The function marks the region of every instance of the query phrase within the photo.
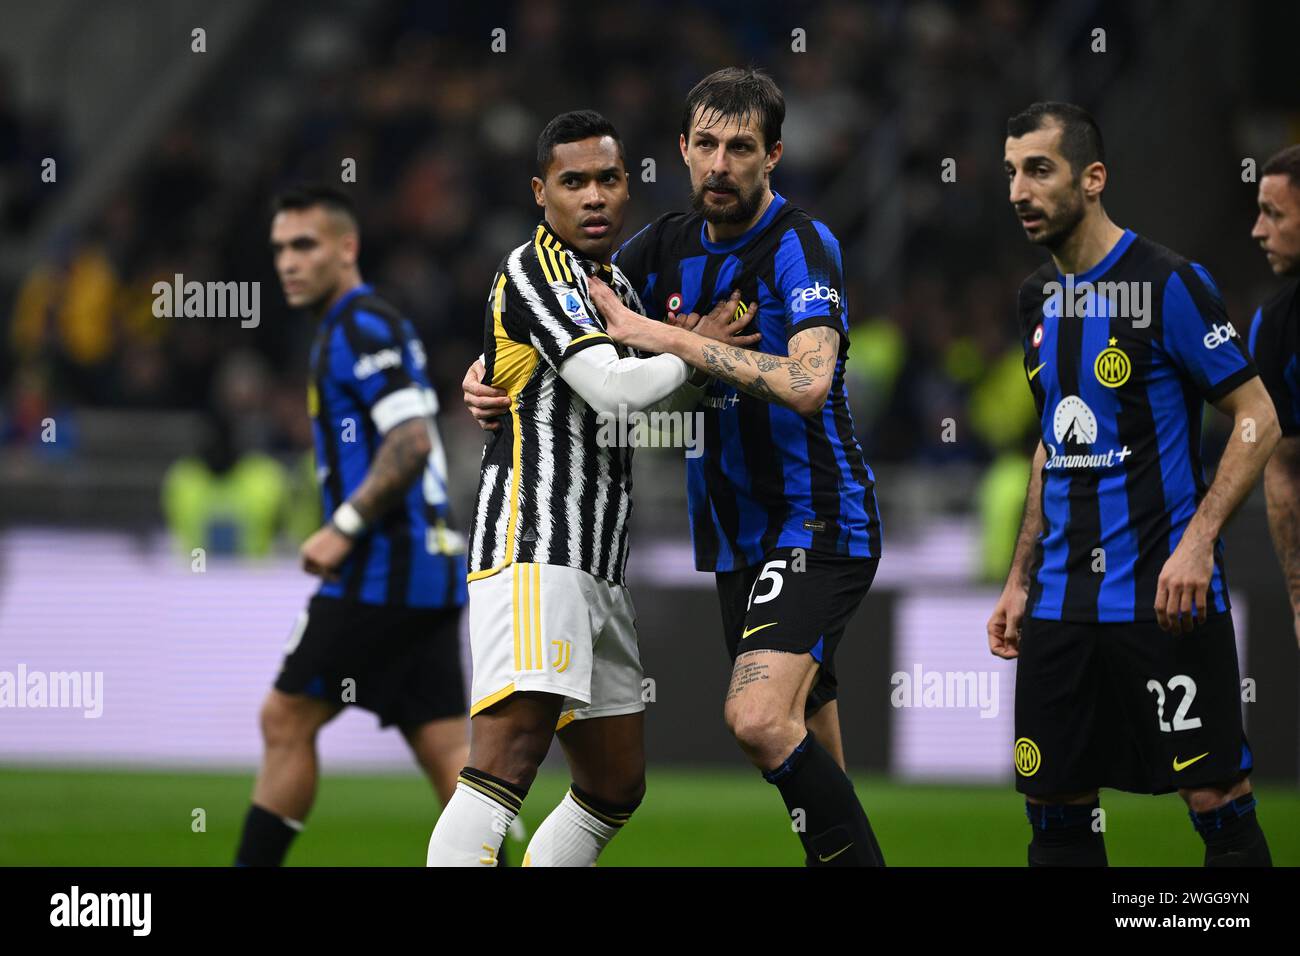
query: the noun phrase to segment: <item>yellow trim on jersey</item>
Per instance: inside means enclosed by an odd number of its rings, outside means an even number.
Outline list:
[[[505,294],[506,276],[503,272],[494,291],[493,317],[495,353],[492,384],[506,390],[511,400],[510,413],[512,421],[513,433],[510,509],[506,532],[506,553],[500,565],[468,574],[467,581],[477,580],[491,576],[515,562],[514,537],[517,520],[520,477],[522,462],[520,422],[517,407],[518,396],[532,377],[540,360],[540,354],[531,345],[517,342],[510,337],[504,328]]]
[[[610,339],[608,333],[599,330],[598,332],[586,333],[571,340],[566,348],[566,353],[576,344],[594,338],[601,338]]]
[[[513,401],[532,377],[541,356],[532,345],[515,341],[504,328],[506,275],[503,271],[494,290],[493,309],[493,331],[494,345],[493,370],[489,384],[505,390]]]
[[[552,261],[556,266],[555,270],[558,277],[562,267],[565,283],[574,284],[574,277],[568,263],[568,255],[558,240],[552,235],[547,237],[543,240],[552,253]]]
[[[504,699],[515,692],[515,684],[513,681],[500,690],[489,695],[471,706],[470,711],[471,717],[500,701]]]
[[[575,711],[570,711],[561,715],[556,725],[556,732],[560,731],[575,719]]]
[[[541,265],[545,278],[548,283],[553,283],[555,280],[548,266],[546,258],[543,252],[543,239],[546,233],[544,228],[540,223],[536,230],[534,239],[535,253]]]

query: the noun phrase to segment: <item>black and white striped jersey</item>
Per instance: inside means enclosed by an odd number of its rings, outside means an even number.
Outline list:
[[[542,222],[530,240],[512,251],[497,269],[487,301],[484,337],[485,383],[507,390],[513,402],[498,431],[489,433],[485,447],[470,542],[469,580],[487,577],[516,562],[552,564],[575,568],[622,585],[628,546],[627,527],[631,511],[631,447],[600,447],[598,415],[557,373],[566,358],[592,345],[614,344],[588,294],[586,270],[595,270],[629,308],[643,314],[641,300],[618,268],[583,259]]]

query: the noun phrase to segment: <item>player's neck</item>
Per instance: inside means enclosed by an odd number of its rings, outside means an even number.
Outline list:
[[[1087,217],[1061,245],[1051,253],[1058,270],[1064,275],[1085,273],[1102,261],[1124,234],[1124,230],[1113,223],[1103,209],[1099,208],[1092,216]]]
[[[711,242],[724,242],[742,235],[755,225],[765,214],[773,201],[774,195],[769,184],[765,189],[763,199],[755,215],[745,222],[731,223],[720,223],[706,222],[706,226],[708,237]]]
[[[604,266],[609,266],[612,261],[613,252],[618,242],[612,241],[603,253],[594,253],[580,249],[578,244],[564,235],[549,218],[549,215],[544,215],[544,221],[547,229],[580,257],[597,263]],[[617,240],[617,235],[613,235],[613,239]]]
[[[331,296],[320,304],[317,318],[322,319],[344,298],[363,283],[358,270],[354,270],[345,276]]]

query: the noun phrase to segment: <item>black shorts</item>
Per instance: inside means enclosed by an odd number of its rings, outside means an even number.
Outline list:
[[[1071,794],[1105,788],[1155,794],[1235,780],[1252,767],[1252,755],[1242,727],[1240,681],[1231,614],[1222,612],[1187,634],[1167,634],[1154,622],[1080,624],[1025,618],[1022,630],[1016,676],[1014,758],[1019,792],[1036,797]]]
[[[281,692],[361,707],[378,715],[382,726],[415,727],[433,720],[467,713],[459,637],[460,608],[437,609],[389,607],[315,595],[298,623],[274,686]]]
[[[819,554],[788,547],[770,550],[761,562],[739,570],[715,573],[727,649],[732,661],[740,654],[756,650],[775,650],[810,654],[821,665],[805,706],[807,716],[838,696],[833,656],[847,624],[869,590],[877,570],[878,558],[853,558]]]

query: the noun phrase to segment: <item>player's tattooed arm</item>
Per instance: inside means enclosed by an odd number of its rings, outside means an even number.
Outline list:
[[[396,506],[412,485],[422,474],[431,450],[429,431],[425,417],[416,417],[396,425],[387,433],[376,454],[365,478],[349,500],[368,524],[379,518]]]
[[[1265,468],[1264,481],[1269,527],[1277,555],[1282,568],[1294,616],[1296,640],[1300,643],[1300,435],[1282,438]]]
[[[672,352],[697,368],[701,368],[760,399],[788,407],[805,416],[817,414],[825,403],[831,384],[840,342],[840,333],[832,327],[820,326],[797,333],[789,342],[789,357],[748,351],[713,343],[681,342]]]
[[[1213,547],[1224,525],[1259,479],[1280,437],[1280,428],[1272,401],[1260,379],[1256,377],[1243,383],[1215,402],[1216,407],[1234,418],[1232,434],[1220,459],[1214,480],[1188,524],[1178,545],[1163,567],[1157,582],[1155,610],[1161,629],[1189,631],[1206,616],[1209,585],[1213,574]]]
[[[799,332],[788,341],[788,356],[767,355],[739,347],[757,336],[739,334],[715,341],[680,326],[648,319],[627,309],[604,284],[592,279],[588,285],[593,302],[600,311],[610,335],[620,343],[648,352],[673,354],[695,368],[713,375],[758,398],[790,408],[804,416],[816,415],[824,405],[831,385],[839,349],[840,333],[832,327],[818,326]]]
[[[349,530],[340,524],[340,515],[350,505],[363,526],[371,524],[394,506],[421,474],[432,446],[426,419],[417,417],[398,424],[387,433],[362,484],[340,510],[300,546],[300,557],[303,570],[329,581],[339,581],[341,567],[353,548],[357,530]]]

